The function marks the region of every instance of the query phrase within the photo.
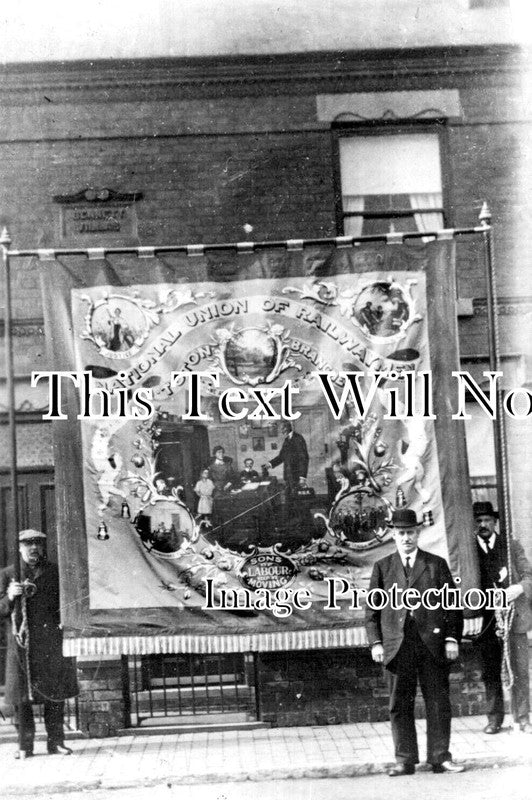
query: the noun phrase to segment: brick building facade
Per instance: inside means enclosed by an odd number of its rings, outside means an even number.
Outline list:
[[[0,125],[0,222],[8,227],[15,247],[143,245],[325,237],[343,234],[346,226],[342,142],[346,139],[412,136],[438,137],[442,223],[447,227],[475,226],[482,203],[487,200],[493,215],[498,302],[505,381],[509,387],[530,386],[530,317],[532,306],[530,203],[531,172],[530,141],[532,125],[524,80],[527,68],[524,52],[511,43],[348,50],[269,55],[224,56],[6,65],[0,79],[2,118]],[[384,718],[386,691],[380,674],[363,651],[331,651],[308,654],[271,654],[260,656],[262,718],[274,724],[316,724]],[[49,528],[53,553],[53,460],[50,428],[37,413],[45,398],[28,386],[30,370],[47,367],[39,279],[40,264],[30,259],[18,262],[13,279],[18,445],[24,501],[23,522]],[[488,365],[486,285],[481,241],[464,241],[458,245],[457,272],[460,349],[463,365],[477,378]],[[82,726],[92,734],[111,733],[124,722],[123,665],[116,661],[94,666],[82,665]],[[83,229],[65,215],[65,206],[57,198],[75,194],[90,187],[133,195],[123,226],[113,232]],[[507,421],[514,531],[532,557],[529,523],[532,508],[526,468],[530,458],[530,424],[523,421]],[[470,454],[473,489],[478,497],[493,496],[494,469],[489,447],[478,457],[479,431],[489,433],[489,425],[478,416],[470,427]],[[453,674],[453,702],[456,713],[478,713],[481,694],[478,671],[466,648],[463,665]],[[4,533],[9,528],[5,511],[8,498],[7,425],[0,425],[1,525]],[[321,680],[307,681],[309,660],[320,663]],[[379,192],[384,195],[413,193],[409,190]],[[402,217],[394,221],[394,230],[401,230]],[[3,536],[3,563],[9,557]]]

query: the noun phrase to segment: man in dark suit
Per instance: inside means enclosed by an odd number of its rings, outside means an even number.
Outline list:
[[[292,424],[287,421],[283,421],[281,429],[285,437],[280,452],[266,467],[273,468],[283,463],[283,478],[286,484],[288,493],[293,494],[299,485],[306,485],[306,479],[308,470],[309,458],[306,442],[302,435],[293,430]]]
[[[59,582],[57,566],[47,561],[45,550],[46,534],[29,528],[19,533],[19,548],[21,560],[21,582],[14,581],[14,567],[10,566],[0,571],[0,616],[6,618],[7,647],[5,701],[14,707],[17,729],[21,721],[24,734],[22,749],[26,757],[33,755],[35,728],[31,702],[42,703],[44,708],[44,721],[48,739],[47,750],[49,754],[68,755],[73,751],[64,744],[63,716],[65,699],[74,696],[78,693],[74,660],[63,657],[59,609]],[[23,597],[23,616],[22,620],[13,617],[16,597]],[[29,651],[25,640],[26,636],[29,640]],[[24,674],[21,687],[21,667]],[[14,636],[13,625],[17,628]]]
[[[451,718],[449,694],[449,663],[457,658],[462,625],[462,611],[447,611],[442,608],[441,598],[432,593],[428,603],[412,610],[402,607],[402,592],[409,588],[416,589],[421,597],[426,590],[442,590],[445,585],[454,588],[452,576],[444,559],[418,548],[419,526],[415,512],[410,509],[399,509],[394,511],[392,518],[392,532],[397,551],[375,563],[370,582],[370,589],[380,589],[387,593],[396,585],[398,593],[397,609],[390,602],[381,610],[376,610],[368,604],[366,614],[366,628],[373,661],[384,664],[390,674],[390,714],[397,765],[388,772],[391,777],[413,774],[419,760],[414,713],[415,698],[418,679],[425,703],[427,723],[427,762],[431,764],[434,772],[462,772],[463,766],[453,763],[449,749]]]
[[[477,542],[477,548],[482,589],[500,587],[506,589],[506,599],[514,604],[514,614],[509,636],[510,665],[515,679],[512,688],[512,710],[515,722],[521,732],[532,733],[532,726],[529,721],[530,706],[529,695],[529,673],[527,632],[532,626],[532,614],[529,604],[532,594],[532,568],[520,543],[511,538],[509,543],[511,579],[508,568],[508,551],[503,537],[496,530],[497,513],[490,502],[477,502],[473,504]],[[485,686],[488,723],[483,732],[496,735],[501,729],[504,715],[504,703],[501,673],[503,647],[501,638],[496,635],[496,624],[494,612],[485,609],[482,620],[482,631],[477,640],[482,666],[482,673]]]

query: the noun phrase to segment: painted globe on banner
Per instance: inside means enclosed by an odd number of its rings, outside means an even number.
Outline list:
[[[366,491],[360,491],[354,490],[341,498],[332,510],[330,520],[332,529],[337,536],[361,547],[371,546],[372,543],[380,543],[387,529],[390,512],[390,505],[383,497]]]
[[[273,336],[264,331],[257,328],[247,328],[234,334],[227,344],[225,351],[225,361],[229,374],[236,379],[255,378],[265,379],[272,371],[277,363],[278,355],[278,344]]]

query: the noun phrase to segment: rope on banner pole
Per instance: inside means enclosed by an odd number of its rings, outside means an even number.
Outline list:
[[[502,645],[501,678],[504,688],[510,690],[514,683],[514,677],[511,662],[509,642],[509,637],[515,611],[514,603],[512,601],[507,608],[495,608],[496,635],[501,639]]]
[[[17,615],[14,609],[11,615],[12,629],[12,634],[19,648],[23,651],[24,657],[24,667],[22,668],[25,678],[25,686],[29,702],[33,702],[34,700],[31,676],[30,651],[30,634],[27,613],[27,595],[28,581],[24,581],[24,591],[21,600],[21,605],[22,619],[19,627],[17,624]],[[30,581],[30,584],[36,588]]]

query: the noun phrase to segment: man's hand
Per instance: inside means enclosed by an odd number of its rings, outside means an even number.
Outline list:
[[[506,597],[508,602],[512,602],[516,600],[524,591],[522,584],[511,584],[506,590]]]
[[[12,602],[17,596],[21,596],[23,593],[23,588],[22,583],[13,581],[8,585],[7,591],[7,595],[10,602]]]
[[[449,640],[445,642],[445,654],[448,661],[454,661],[458,658],[459,652],[459,647],[457,642]]]
[[[384,657],[384,649],[382,643],[377,643],[372,646],[371,650],[371,654],[372,658],[375,663],[383,663]]]

